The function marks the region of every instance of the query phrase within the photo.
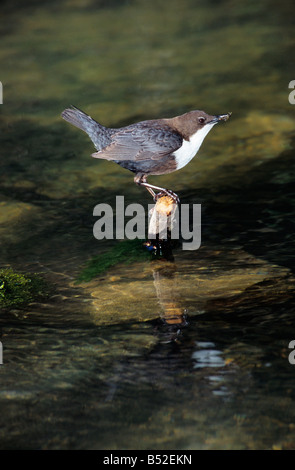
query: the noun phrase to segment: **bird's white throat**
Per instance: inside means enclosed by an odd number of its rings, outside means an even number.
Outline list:
[[[182,168],[190,162],[192,158],[196,155],[203,141],[206,136],[216,123],[215,122],[209,123],[205,125],[202,129],[199,129],[196,133],[191,136],[189,140],[183,140],[183,143],[181,147],[172,154],[175,156],[177,166],[177,170]]]

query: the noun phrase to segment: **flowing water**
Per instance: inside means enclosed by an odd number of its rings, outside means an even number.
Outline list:
[[[1,264],[25,273],[38,272],[55,290],[46,300],[1,313],[0,320],[3,363],[0,367],[0,449],[295,449],[295,366],[289,362],[289,342],[295,339],[294,320],[295,108],[289,101],[288,83],[294,78],[294,7],[292,2],[216,0],[124,1],[71,0],[44,2],[8,1],[1,5],[1,81],[4,89],[1,107],[0,216]],[[96,240],[93,236],[93,207],[100,202],[114,205],[116,195],[123,195],[127,203],[151,204],[149,193],[133,184],[133,174],[112,163],[90,158],[94,148],[88,137],[59,118],[63,109],[72,103],[106,125],[116,127],[145,119],[174,116],[196,108],[215,114],[233,112],[230,120],[215,127],[205,140],[197,158],[179,172],[160,177],[151,177],[149,182],[176,190],[183,203],[202,205],[202,244],[196,251],[174,250],[174,260],[141,260],[117,264],[88,282],[76,282],[89,259],[112,248],[118,241]]]

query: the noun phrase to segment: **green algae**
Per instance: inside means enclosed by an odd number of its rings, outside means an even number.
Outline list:
[[[18,273],[9,268],[0,270],[0,308],[8,309],[20,307],[23,307],[32,302],[48,296],[49,290],[49,286],[45,280],[37,274],[28,274]]]
[[[143,240],[125,240],[116,244],[116,245],[106,252],[91,258],[83,270],[78,277],[77,282],[88,282],[107,271],[110,268],[120,263],[130,264],[131,263],[150,259],[151,257],[150,253],[143,247]]]

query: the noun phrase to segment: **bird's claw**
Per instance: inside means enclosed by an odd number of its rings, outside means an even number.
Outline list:
[[[157,202],[161,197],[168,196],[172,198],[175,204],[180,204],[180,200],[177,194],[175,193],[171,190],[166,190],[166,189],[161,191],[154,196],[154,201]]]

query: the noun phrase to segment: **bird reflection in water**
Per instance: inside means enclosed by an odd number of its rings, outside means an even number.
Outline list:
[[[177,281],[177,269],[174,261],[173,250],[180,241],[171,239],[171,232],[174,225],[177,222],[176,217],[177,205],[174,198],[166,194],[159,194],[155,206],[153,207],[149,222],[149,239],[145,244],[147,248],[153,253],[154,259],[152,262],[154,283],[158,300],[162,310],[162,319],[167,325],[182,326],[186,326],[186,311],[181,304],[181,298],[178,290]]]

